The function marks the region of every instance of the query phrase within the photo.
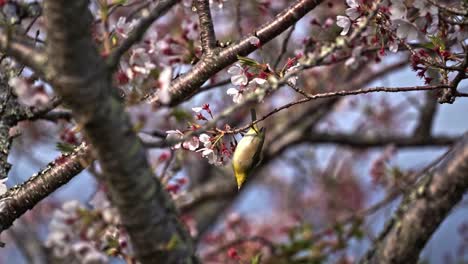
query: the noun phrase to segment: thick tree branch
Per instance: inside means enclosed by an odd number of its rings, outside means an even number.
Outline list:
[[[199,19],[200,34],[200,38],[203,54],[207,55],[211,55],[213,50],[216,46],[216,38],[213,23],[212,17],[211,16],[209,0],[196,0],[195,5]]]
[[[160,0],[149,14],[148,16],[142,18],[136,27],[132,31],[126,39],[110,54],[108,58],[107,63],[112,72],[116,68],[120,60],[121,56],[133,46],[133,45],[141,40],[149,27],[153,24],[153,22],[166,13],[176,4],[181,0]]]
[[[440,224],[455,205],[462,199],[463,195],[468,188],[468,134],[465,134],[440,165],[435,168],[433,172],[421,179],[414,188],[404,196],[404,199],[392,218],[387,222],[386,226],[375,242],[373,246],[361,261],[361,263],[416,263],[418,259],[420,252]]]
[[[280,34],[300,19],[311,10],[323,1],[321,0],[298,0],[292,5],[277,15],[275,19],[265,24],[250,35],[245,37],[241,40],[212,56],[205,57],[201,60],[187,73],[181,76],[172,82],[170,89],[171,97],[170,101],[167,105],[175,105],[181,102],[188,97],[195,93],[198,88],[213,75],[236,61],[238,55],[245,56],[257,49],[257,47],[249,42],[253,36],[260,38],[260,43],[265,44]],[[158,95],[148,95],[148,102],[158,102]]]
[[[22,35],[14,34],[7,29],[3,28],[0,32],[0,47],[1,51],[7,54],[17,60],[21,63],[31,68],[35,71],[39,73],[44,73],[44,66],[47,61],[47,57],[41,48],[35,47],[34,43]]]
[[[64,154],[46,166],[46,168],[31,177],[23,184],[10,188],[4,195],[0,196],[0,233],[11,226],[16,219],[32,208],[40,201],[48,196],[54,191],[69,181],[86,167],[90,162],[89,158],[91,155],[89,146],[82,144],[73,152],[68,154]]]
[[[422,137],[424,138],[430,136],[432,131],[433,123],[437,110],[437,97],[435,92],[429,91],[425,93],[425,100],[424,105],[420,108],[420,114],[418,122],[414,132],[415,137]]]
[[[194,250],[190,236],[178,219],[173,203],[159,181],[155,180],[146,158],[145,151],[134,131],[120,98],[112,85],[111,73],[98,51],[91,37],[92,16],[88,9],[88,1],[46,0],[44,4],[44,16],[47,20],[47,51],[49,59],[50,78],[55,89],[67,106],[73,111],[75,119],[84,129],[84,134],[92,145],[103,170],[103,181],[108,189],[111,201],[118,210],[124,227],[129,234],[136,257],[142,263],[152,263],[156,260],[163,260],[167,263],[194,263],[199,262],[194,255]],[[167,247],[175,238],[178,242],[173,249]]]

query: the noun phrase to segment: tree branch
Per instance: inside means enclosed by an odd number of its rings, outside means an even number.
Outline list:
[[[425,95],[425,100],[424,104],[421,108],[418,123],[414,131],[415,137],[422,137],[424,138],[430,136],[431,134],[433,123],[437,110],[437,98],[435,92],[428,91]]]
[[[47,41],[47,50],[50,68],[55,74],[51,75],[51,83],[66,105],[70,107],[78,124],[82,126],[86,137],[92,145],[102,168],[104,177],[100,179],[108,188],[110,199],[119,212],[123,226],[129,234],[136,257],[142,263],[152,263],[156,260],[164,260],[169,263],[199,262],[194,254],[194,250],[190,236],[178,219],[176,211],[171,199],[162,186],[160,182],[156,180],[147,161],[144,148],[135,133],[116,89],[112,87],[111,72],[100,55],[91,36],[92,15],[88,9],[88,1],[82,0],[71,1],[61,0],[45,0],[44,5],[44,15],[46,19]],[[178,242],[174,248],[166,246],[176,238]],[[169,1],[163,1],[159,5],[168,5]]]
[[[389,87],[380,87],[366,88],[354,90],[346,90],[314,94],[305,94],[306,97],[292,102],[276,108],[270,112],[258,119],[242,127],[232,130],[226,133],[231,133],[235,134],[247,129],[253,125],[258,123],[266,119],[276,113],[282,110],[286,109],[295,105],[322,98],[331,98],[352,95],[364,94],[376,92],[387,92],[394,93],[399,92],[420,91],[424,91],[442,89],[449,87],[448,85],[437,85],[433,86],[422,86],[400,87],[393,88]]]
[[[176,105],[188,97],[195,93],[198,88],[213,75],[236,61],[238,55],[245,56],[257,49],[257,47],[249,42],[253,36],[260,38],[260,43],[264,44],[271,40],[284,31],[300,19],[311,10],[315,8],[323,0],[297,0],[294,4],[277,15],[275,19],[265,24],[253,33],[232,45],[220,51],[219,53],[212,56],[207,56],[202,59],[187,73],[173,81],[170,88],[171,98],[168,104],[171,106]],[[159,102],[156,94],[146,96],[149,102]]]
[[[4,194],[0,198],[0,233],[10,227],[17,218],[24,214],[27,210],[31,209],[40,201],[48,196],[54,191],[69,181],[86,167],[90,163],[89,156],[92,156],[90,152],[90,147],[84,144],[84,143],[71,153],[62,155],[52,162],[47,165],[45,169],[30,177],[27,181],[20,185],[11,188]]]
[[[195,3],[196,8],[199,19],[200,33],[200,37],[203,54],[208,55],[208,56],[212,54],[213,50],[216,46],[216,38],[212,19],[210,9],[209,0],[196,0]]]
[[[424,246],[441,223],[453,207],[462,199],[463,195],[468,188],[468,134],[465,134],[440,165],[435,168],[434,171],[419,181],[415,187],[405,195],[402,202],[392,218],[387,223],[384,229],[375,242],[373,246],[361,260],[360,263],[416,263],[420,253]]]
[[[306,142],[310,144],[333,144],[351,147],[354,148],[366,148],[383,147],[387,145],[393,145],[397,147],[411,148],[416,147],[425,147],[448,146],[454,143],[459,137],[443,136],[413,137],[415,136],[368,136],[356,134],[334,133],[323,133],[318,132],[306,135],[288,144],[294,145]]]
[[[7,29],[3,28],[3,31],[0,31],[0,47],[1,51],[7,54],[17,60],[21,63],[31,68],[35,71],[42,74],[44,71],[44,66],[47,61],[47,57],[41,48],[35,46],[35,44],[24,36],[21,36],[17,34],[14,34]]]

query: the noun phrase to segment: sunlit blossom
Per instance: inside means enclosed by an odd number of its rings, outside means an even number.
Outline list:
[[[356,19],[361,15],[359,11],[359,5],[357,1],[355,0],[347,0],[347,5],[350,7],[345,10],[346,15],[352,20],[354,20]]]
[[[236,63],[235,65],[231,66],[228,70],[228,72],[231,76],[231,82],[232,84],[237,86],[246,85],[248,82],[248,78],[244,70],[240,64]]]
[[[227,91],[227,93],[228,95],[233,96],[233,102],[236,103],[241,103],[243,100],[243,91],[239,90],[235,88],[229,88]]]
[[[350,29],[351,25],[351,21],[348,17],[339,15],[337,16],[337,20],[336,24],[340,27],[343,28],[340,34],[341,35],[347,35]]]
[[[119,36],[123,38],[128,38],[129,34],[138,23],[139,22],[135,19],[134,19],[130,22],[126,22],[126,17],[119,17],[115,27],[115,31],[117,34]]]

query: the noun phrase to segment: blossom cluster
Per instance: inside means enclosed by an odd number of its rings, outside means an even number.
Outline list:
[[[235,148],[235,143],[231,141],[229,142],[224,142],[225,134],[219,130],[208,131],[199,135],[194,135],[184,141],[187,133],[197,132],[201,127],[199,124],[191,123],[188,130],[183,132],[179,130],[170,130],[166,131],[167,135],[166,139],[170,142],[174,141],[178,143],[173,145],[173,149],[183,149],[199,153],[205,158],[208,159],[209,163],[218,166],[224,165],[231,156]],[[199,121],[208,121],[207,117],[213,119],[213,114],[210,108],[209,104],[204,104],[200,107],[195,107],[191,109],[195,112],[195,118]],[[230,130],[229,125],[224,130]],[[205,112],[208,116],[204,115]]]
[[[197,59],[201,54],[201,50],[194,45],[198,36],[198,24],[189,18],[183,20],[180,26],[181,28],[179,36],[165,36],[161,37],[158,33],[159,29],[157,25],[149,29],[145,35],[143,41],[138,44],[133,46],[120,62],[118,71],[116,72],[115,79],[117,85],[130,102],[134,101],[136,102],[149,92],[156,93],[160,101],[165,104],[169,99],[169,85],[172,79],[173,68],[177,66],[188,64]],[[128,22],[125,17],[120,17],[115,25],[113,32],[112,43],[116,46],[128,39],[133,30],[138,26],[139,21],[134,19]]]
[[[80,204],[80,202],[73,200],[64,203],[61,209],[57,210],[53,213],[49,227],[50,231],[46,240],[45,245],[52,250],[54,256],[60,259],[71,258],[77,259],[81,263],[109,263],[109,256],[114,256],[128,254],[128,249],[127,245],[128,239],[124,231],[118,228],[120,220],[115,209],[108,204],[104,207],[94,209],[89,209]]]
[[[350,45],[353,49],[350,57],[346,60],[345,65],[352,68],[356,68],[362,63],[367,61],[369,57],[368,51],[374,46],[381,46],[377,53],[376,61],[380,61],[379,57],[384,56],[387,49],[394,54],[403,47],[412,53],[412,65],[414,70],[418,72],[418,76],[424,79],[425,83],[429,84],[433,77],[427,76],[426,71],[431,64],[446,65],[449,60],[456,61],[456,57],[451,55],[452,51],[448,50],[443,43],[447,40],[455,40],[459,43],[464,43],[468,37],[468,32],[462,28],[463,26],[456,23],[441,23],[439,7],[424,0],[411,2],[400,0],[386,0],[377,2],[353,0],[346,0],[347,7],[344,15],[337,15],[336,20],[337,26],[341,28],[340,36],[350,36],[350,31],[361,30],[360,37]],[[377,13],[367,26],[366,20],[373,9],[377,9]],[[412,43],[427,43],[418,51],[413,51]],[[435,51],[435,56],[429,55]]]

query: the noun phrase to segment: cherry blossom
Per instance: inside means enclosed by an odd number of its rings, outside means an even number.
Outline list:
[[[398,46],[399,46],[397,41],[395,40],[390,41],[388,43],[388,47],[390,51],[394,53],[398,52]]]
[[[357,46],[359,47],[354,48],[352,52],[352,56],[345,61],[345,66],[352,68],[350,69],[355,69],[359,66],[361,62],[363,62],[367,60],[366,57],[362,56],[363,49],[365,49],[361,46]]]
[[[197,113],[201,112],[203,109],[202,107],[193,107],[192,110],[193,111]]]
[[[238,86],[242,85],[246,85],[248,82],[248,78],[244,70],[240,64],[238,63],[235,64],[228,69],[228,73],[233,76],[231,76],[231,80],[232,84]]]
[[[165,132],[167,133],[166,140],[170,141],[168,140],[181,140],[184,136],[184,134],[179,130],[169,130]],[[178,143],[173,146],[173,149],[179,149],[181,147],[182,143]]]
[[[419,16],[421,17],[425,17],[428,14],[432,15],[436,15],[438,14],[438,10],[437,6],[432,5],[427,2],[428,1],[422,0],[418,0],[420,1],[414,1],[413,3],[413,7],[417,8],[419,12]]]
[[[228,1],[226,0],[211,0],[209,1],[210,5],[218,4],[217,5],[218,9],[222,9],[224,6],[224,2]]]
[[[202,148],[198,150],[197,151],[197,152],[201,152],[202,156],[203,157],[208,159],[209,164],[217,165],[217,166],[221,165],[220,161],[218,161],[218,157],[214,150],[210,148]]]
[[[351,21],[348,17],[344,16],[338,15],[336,24],[343,29],[340,34],[341,35],[347,35],[350,29],[351,25]]]
[[[405,39],[408,41],[414,41],[418,39],[419,37],[419,32],[417,28],[411,23],[404,20],[396,20],[395,23],[397,27],[397,29],[396,33],[397,37],[401,39]]]
[[[8,189],[5,183],[7,180],[7,178],[3,178],[5,179],[0,179],[0,195],[2,195],[7,192]]]
[[[205,148],[210,148],[211,146],[212,145],[210,136],[205,133],[204,133],[199,136],[200,143],[201,142],[203,143]]]
[[[406,5],[401,1],[403,0],[392,0],[391,3],[390,9],[389,9],[391,16],[390,14],[390,19],[393,20],[402,19],[406,19],[407,13],[407,9]]]
[[[190,150],[191,151],[195,151],[199,146],[199,141],[198,137],[193,136],[191,140],[187,141],[184,142],[182,146],[186,149]]]
[[[126,18],[124,17],[119,17],[119,18],[115,26],[115,31],[117,34],[119,36],[123,38],[128,38],[128,36],[129,34],[138,23],[139,22],[135,19],[134,19],[130,22],[126,22]]]
[[[131,51],[131,55],[129,60],[129,64],[131,65],[133,71],[144,75],[148,75],[156,66],[151,60],[150,56],[149,56],[147,51],[143,48],[136,48]]]
[[[236,103],[241,103],[243,100],[243,91],[239,90],[235,88],[230,88],[227,90],[227,94],[233,96],[233,102]]]
[[[158,81],[159,88],[158,93],[159,100],[164,104],[167,104],[170,100],[170,91],[169,91],[171,80],[172,82],[172,68],[170,67],[164,67],[164,68],[160,74]]]
[[[286,70],[285,73],[288,74],[291,72],[293,72],[299,68],[301,64],[297,63],[296,64]],[[292,84],[292,85],[296,85],[298,77],[299,76],[295,75],[293,76],[292,76],[288,78],[288,82]]]
[[[350,19],[352,20],[356,20],[361,14],[359,10],[359,5],[357,1],[358,0],[348,0],[346,1],[349,8],[346,9],[345,12]]]

